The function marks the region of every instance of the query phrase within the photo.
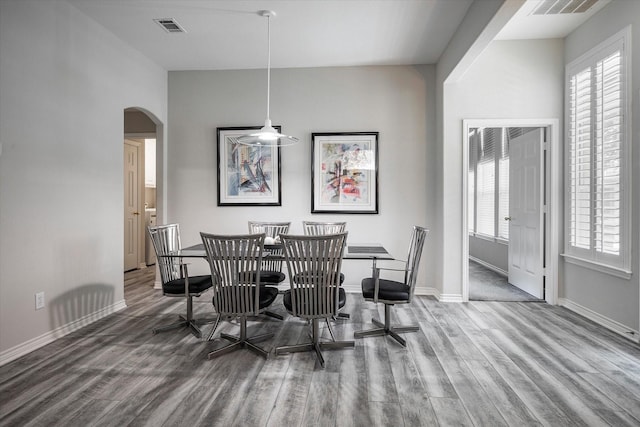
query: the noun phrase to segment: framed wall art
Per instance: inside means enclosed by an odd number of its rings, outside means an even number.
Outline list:
[[[248,146],[239,144],[236,140],[239,136],[253,132],[261,127],[257,126],[249,127],[217,127],[218,169],[218,206],[281,206],[281,185],[280,152],[278,146]],[[274,126],[277,131],[281,132],[280,126]]]
[[[345,213],[378,214],[378,132],[355,132],[353,133],[312,133],[312,176],[311,182],[312,199],[311,213]]]

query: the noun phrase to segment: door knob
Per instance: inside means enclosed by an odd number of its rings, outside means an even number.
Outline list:
[[[505,219],[503,220],[507,221],[511,221],[511,217],[508,216],[503,218]]]
[[[139,212],[133,212],[133,215],[139,215]]]

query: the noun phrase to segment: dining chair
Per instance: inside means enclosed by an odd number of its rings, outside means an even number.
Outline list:
[[[274,353],[281,354],[293,352],[314,351],[320,364],[324,369],[324,360],[321,350],[327,350],[354,347],[354,341],[338,341],[320,342],[319,320],[328,319],[336,315],[340,306],[339,296],[340,292],[339,276],[347,233],[315,236],[301,236],[285,235],[281,236],[284,253],[290,279],[290,289],[283,294],[283,303],[287,311],[292,315],[311,322],[312,330],[311,342],[302,344],[277,347]]]
[[[207,354],[209,359],[219,356],[240,348],[246,348],[266,358],[269,353],[255,343],[272,337],[274,333],[269,333],[247,337],[247,317],[258,315],[274,302],[278,294],[278,288],[270,286],[262,286],[260,280],[260,270],[263,259],[264,244],[265,234],[239,235],[215,235],[200,232],[210,267],[213,286],[213,293],[212,304],[218,315],[207,341],[211,341],[221,319],[239,318],[240,330],[239,336],[234,336],[224,333],[219,335],[232,343]]]
[[[271,244],[270,251],[272,256],[263,258],[261,267],[260,282],[263,285],[272,285],[276,286],[284,281],[286,276],[282,271],[283,260],[282,259],[282,248],[275,244],[279,241],[280,234],[287,234],[290,226],[290,222],[272,222],[250,221],[248,223],[249,234],[265,233],[265,244]],[[283,316],[272,311],[266,310],[264,314],[277,319],[284,320]]]
[[[181,297],[186,299],[187,309],[186,315],[180,315],[180,321],[168,325],[157,327],[152,330],[154,334],[182,327],[189,327],[192,333],[199,338],[201,334],[200,324],[208,323],[212,320],[197,320],[193,318],[193,297],[198,297],[212,286],[210,275],[189,276],[187,264],[180,257],[168,256],[171,252],[180,250],[181,246],[179,224],[148,226],[147,230],[152,242],[155,251],[162,284],[163,295],[169,297]]]
[[[346,222],[329,222],[307,221],[303,221],[303,229],[305,235],[325,235],[341,233],[346,231]],[[336,318],[349,319],[351,315],[348,313],[340,312]],[[340,287],[341,299],[346,301],[346,295],[344,289]],[[340,286],[344,283],[345,278],[344,274],[340,271]],[[333,331],[330,324],[327,321],[327,324],[333,337]]]
[[[424,244],[428,230],[422,227],[414,226],[409,246],[407,261],[395,260],[403,263],[403,268],[384,268],[376,266],[373,269],[373,277],[363,279],[361,283],[363,296],[365,300],[384,304],[385,308],[384,323],[376,319],[371,320],[378,328],[354,332],[354,338],[360,338],[370,336],[389,335],[402,345],[406,347],[406,341],[397,333],[414,332],[420,328],[416,325],[403,325],[391,326],[391,306],[398,304],[407,304],[411,302],[414,292],[418,270]],[[404,278],[400,281],[380,278],[380,273],[384,272],[396,272],[396,274],[402,274]]]

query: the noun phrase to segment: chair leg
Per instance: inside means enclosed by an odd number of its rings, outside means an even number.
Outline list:
[[[354,332],[354,338],[361,338],[371,336],[389,335],[406,348],[406,341],[397,333],[414,332],[419,330],[418,325],[400,325],[395,327],[391,327],[390,322],[391,314],[390,310],[391,304],[385,304],[385,310],[384,323],[376,319],[372,319],[372,323],[377,326],[377,328],[359,331]]]
[[[219,356],[225,354],[229,353],[237,349],[242,348],[242,344],[239,342],[235,342],[216,350],[212,351],[208,353],[208,359],[211,359]]]
[[[200,326],[206,324],[216,322],[216,327],[220,320],[220,315],[215,318],[203,318],[197,319],[193,317],[193,298],[190,294],[188,297],[187,310],[187,315],[185,320],[187,321],[192,334],[198,338],[202,338],[202,332]],[[214,329],[215,332],[215,326]]]
[[[220,337],[233,342],[232,343],[219,349],[213,351],[208,354],[208,358],[211,359],[240,348],[246,348],[265,358],[268,358],[269,352],[256,345],[254,343],[273,337],[274,333],[263,334],[248,338],[247,335],[247,319],[245,315],[240,318],[240,336],[235,336],[224,333],[220,333]],[[213,331],[210,335],[210,338],[213,334]]]
[[[189,323],[189,328],[191,332],[195,337],[200,338],[202,337],[202,332],[198,325],[194,322],[193,321]]]
[[[207,341],[210,341],[212,338],[218,326],[221,319],[221,315],[218,315],[216,319],[212,329],[207,339]]]
[[[171,324],[154,328],[152,330],[153,334],[167,331],[183,327],[187,327],[194,336],[201,339],[202,332],[199,326],[200,325],[216,321],[216,319],[193,319],[193,298],[190,294],[187,298],[187,311],[186,316],[179,315],[181,321]]]
[[[392,330],[399,333],[410,332],[415,332],[419,330],[419,326],[415,325],[408,325],[406,326],[396,326],[391,328],[391,330]]]
[[[199,326],[207,324],[214,323],[218,321],[218,318],[216,317],[214,318],[203,318],[193,319],[193,322]]]
[[[277,347],[275,350],[276,355],[296,352],[315,351],[319,363],[323,369],[325,365],[324,360],[321,350],[325,349],[329,350],[347,348],[353,348],[355,345],[354,341],[342,341],[320,342],[319,319],[315,317],[312,321],[312,342],[308,343],[288,346]]]
[[[264,311],[264,314],[270,317],[280,320],[284,320],[284,317],[281,315],[277,313],[270,311]]]
[[[406,347],[406,340],[399,335],[395,332],[393,330],[389,330],[387,333],[399,343],[404,347]]]
[[[359,338],[371,336],[377,336],[384,335],[388,332],[383,328],[376,328],[372,329],[359,331],[354,332],[354,338]]]
[[[333,329],[330,323],[328,318],[326,319],[325,320],[326,324],[330,333],[332,341],[335,341],[335,337]]]
[[[372,323],[380,328],[386,329],[388,325],[386,324],[387,322],[385,318],[385,323],[379,321],[378,319],[372,318]],[[385,316],[386,318],[386,315]]]
[[[307,343],[303,344],[277,347],[275,350],[275,354],[277,355],[289,353],[310,351],[314,349],[313,343]]]
[[[267,359],[269,355],[269,352],[260,347],[255,345],[250,341],[248,340],[244,342],[245,349],[246,348],[247,348],[257,354]]]

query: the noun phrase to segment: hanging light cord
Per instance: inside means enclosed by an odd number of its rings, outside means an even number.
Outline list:
[[[263,17],[267,17],[267,51],[268,55],[267,70],[267,117],[265,121],[265,126],[260,129],[260,131],[244,135],[237,137],[237,142],[244,145],[256,146],[269,145],[282,146],[296,144],[300,140],[295,137],[281,134],[278,130],[274,129],[271,123],[270,116],[270,91],[271,69],[271,40],[270,23],[271,17],[276,17],[275,12],[268,10],[262,10],[257,13]]]
[[[270,23],[271,15],[267,15],[268,31],[268,35],[267,39],[268,43],[268,55],[267,78],[267,119],[270,119],[270,66],[271,62],[270,35]]]

